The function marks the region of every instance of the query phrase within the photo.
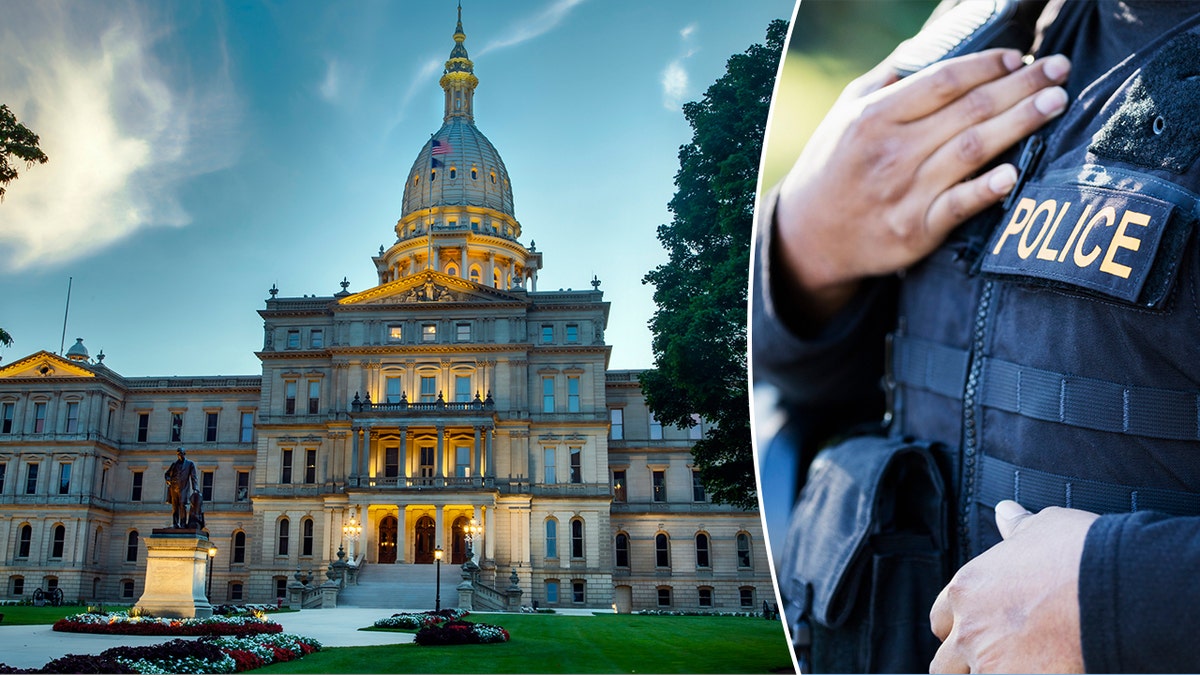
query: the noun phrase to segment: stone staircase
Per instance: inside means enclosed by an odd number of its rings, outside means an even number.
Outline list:
[[[348,585],[338,594],[337,605],[343,607],[385,608],[395,611],[414,611],[433,610],[435,606],[435,588],[437,572],[434,564],[402,564],[367,564],[359,574],[357,585]],[[441,571],[441,606],[445,608],[458,606],[457,585],[462,581],[460,566],[443,563]]]

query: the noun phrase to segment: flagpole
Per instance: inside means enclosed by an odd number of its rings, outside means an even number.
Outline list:
[[[59,355],[62,355],[65,345],[65,336],[67,324],[67,320],[69,313],[69,304],[73,277],[69,277],[68,291],[66,298],[66,305],[64,313],[64,318],[62,336],[60,343],[60,350]]]

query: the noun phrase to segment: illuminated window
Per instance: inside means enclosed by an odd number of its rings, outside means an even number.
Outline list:
[[[492,182],[493,186],[497,181],[495,172],[494,171],[490,173],[491,184]]]
[[[471,176],[472,180],[476,180],[478,176],[478,172],[476,168],[472,166],[471,172]]]
[[[420,381],[420,400],[424,403],[435,403],[437,398],[436,391],[436,376],[421,376]]]
[[[613,502],[627,502],[626,474],[626,470],[613,470]]]
[[[446,271],[447,276],[458,276],[458,268],[452,264],[447,266]]]
[[[437,338],[436,324],[432,323],[427,323],[422,325],[422,342],[435,342]]]
[[[449,178],[452,180],[456,179],[457,172],[455,167],[451,167],[449,170]],[[457,101],[458,104],[461,104],[461,101]]]
[[[401,399],[401,378],[397,376],[386,377],[385,394],[385,403],[394,404],[400,403]]]
[[[665,470],[654,470],[652,473],[652,481],[653,501],[658,502],[666,502],[665,481]]]
[[[388,328],[388,340],[391,342],[401,342],[403,338],[403,329],[401,325],[390,325]]]
[[[476,283],[481,283],[481,269],[477,266],[471,266],[469,273],[469,280]]]
[[[316,464],[317,450],[309,448],[305,450],[304,482],[307,484],[316,484]]]

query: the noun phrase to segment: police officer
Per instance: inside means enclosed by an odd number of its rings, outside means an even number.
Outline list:
[[[1200,263],[1195,235],[1200,189],[1200,124],[1194,118],[1200,96],[1200,7],[1190,3],[1101,0],[1049,3],[1039,19],[1035,61],[1026,65],[1019,50],[988,50],[939,63],[901,81],[887,61],[848,86],[782,183],[760,209],[752,317],[753,373],[775,384],[810,436],[834,437],[865,421],[886,418],[881,380],[888,382],[888,433],[938,443],[948,485],[954,576],[926,612],[941,646],[930,657],[933,672],[1199,671],[1200,653],[1189,646],[1196,629],[1194,571],[1200,568],[1200,339]]]

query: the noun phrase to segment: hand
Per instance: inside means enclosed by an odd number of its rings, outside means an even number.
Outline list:
[[[1078,595],[1078,574],[1086,533],[1098,515],[1084,511],[1051,507],[1033,515],[1015,502],[1003,501],[996,506],[996,520],[1004,540],[961,568],[936,599],[930,614],[932,630],[943,642],[930,666],[930,673],[1007,672],[1083,672]]]
[[[1017,51],[995,49],[944,61],[900,81],[886,62],[850,84],[820,124],[782,184],[776,213],[782,262],[814,318],[826,318],[847,302],[863,278],[892,273],[911,265],[935,249],[956,225],[1003,198],[1013,187],[1018,176],[1012,164],[1003,164],[977,177],[969,178],[989,161],[1066,109],[1067,95],[1059,85],[1066,80],[1071,63],[1058,54],[1025,66]]]

